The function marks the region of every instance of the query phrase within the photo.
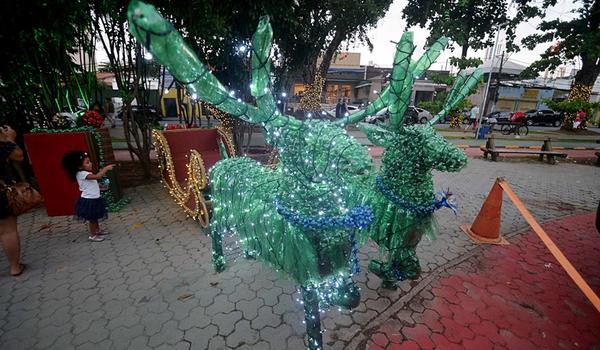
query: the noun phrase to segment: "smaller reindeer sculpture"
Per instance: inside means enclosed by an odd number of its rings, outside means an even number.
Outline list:
[[[432,126],[464,99],[477,84],[482,74],[481,70],[476,70],[468,78],[462,71],[458,76],[445,102],[444,107],[427,125],[403,126],[403,120],[410,98],[415,77],[419,76],[436,59],[440,49],[446,45],[446,39],[442,38],[433,45],[419,61],[411,64],[410,58],[413,50],[412,33],[405,33],[398,44],[391,81],[386,99],[390,115],[390,126],[363,124],[358,125],[375,145],[385,147],[380,171],[371,184],[371,189],[363,190],[367,198],[366,202],[373,210],[375,221],[369,228],[369,235],[387,255],[386,261],[372,260],[369,265],[369,270],[382,278],[384,288],[394,288],[397,281],[405,279],[416,279],[420,274],[421,269],[415,250],[424,234],[434,235],[435,227],[434,211],[444,206],[455,208],[448,197],[449,193],[441,193],[437,199],[433,187],[432,170],[445,171],[458,171],[466,165],[467,159],[462,151],[435,132]],[[363,116],[354,116],[344,121],[348,123],[354,122]]]

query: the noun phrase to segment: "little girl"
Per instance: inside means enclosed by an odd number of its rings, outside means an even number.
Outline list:
[[[77,201],[75,210],[77,219],[88,222],[90,231],[89,240],[95,242],[100,242],[104,240],[104,235],[108,234],[108,232],[100,230],[98,219],[107,219],[107,212],[105,200],[100,196],[100,187],[97,180],[101,179],[106,173],[114,168],[114,164],[108,165],[101,169],[98,173],[94,174],[91,161],[87,153],[82,151],[74,151],[68,153],[63,157],[62,164],[72,180],[78,182],[81,193],[81,197]]]

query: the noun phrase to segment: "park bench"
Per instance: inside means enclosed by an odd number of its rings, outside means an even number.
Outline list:
[[[567,153],[554,151],[552,149],[552,145],[551,138],[547,138],[543,140],[543,144],[541,150],[531,149],[524,150],[520,149],[496,148],[495,143],[494,135],[492,133],[488,138],[485,146],[481,146],[480,148],[483,152],[484,158],[488,159],[486,158],[489,153],[492,161],[497,161],[499,154],[526,154],[539,155],[539,160],[543,161],[545,155],[549,164],[555,164],[556,162],[555,158],[558,157],[564,158],[567,157]]]

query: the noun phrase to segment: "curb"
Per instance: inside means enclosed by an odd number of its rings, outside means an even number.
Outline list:
[[[591,150],[600,151],[600,147],[569,147],[557,146],[553,146],[552,149],[555,150]],[[496,146],[496,148],[517,149],[541,149],[541,146],[534,145],[530,146],[508,145],[504,146]],[[470,148],[479,148],[485,145],[473,145],[461,144],[457,144],[456,146],[463,149]]]

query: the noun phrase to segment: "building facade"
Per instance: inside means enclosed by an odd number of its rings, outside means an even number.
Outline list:
[[[379,94],[388,84],[392,68],[388,67],[381,67],[372,64],[366,65],[360,65],[360,53],[342,52],[335,56],[328,71],[321,98],[321,102],[325,110],[333,106],[341,99],[352,105],[365,105],[375,100]],[[411,104],[417,104],[422,101],[432,101],[438,91],[445,91],[448,87],[444,84],[437,84],[429,79],[432,72],[428,71],[424,76],[416,80],[411,98]],[[286,104],[294,110],[298,108],[299,102],[306,88],[301,78],[297,78],[288,94],[290,97]],[[449,71],[438,71],[434,73],[448,75]]]

